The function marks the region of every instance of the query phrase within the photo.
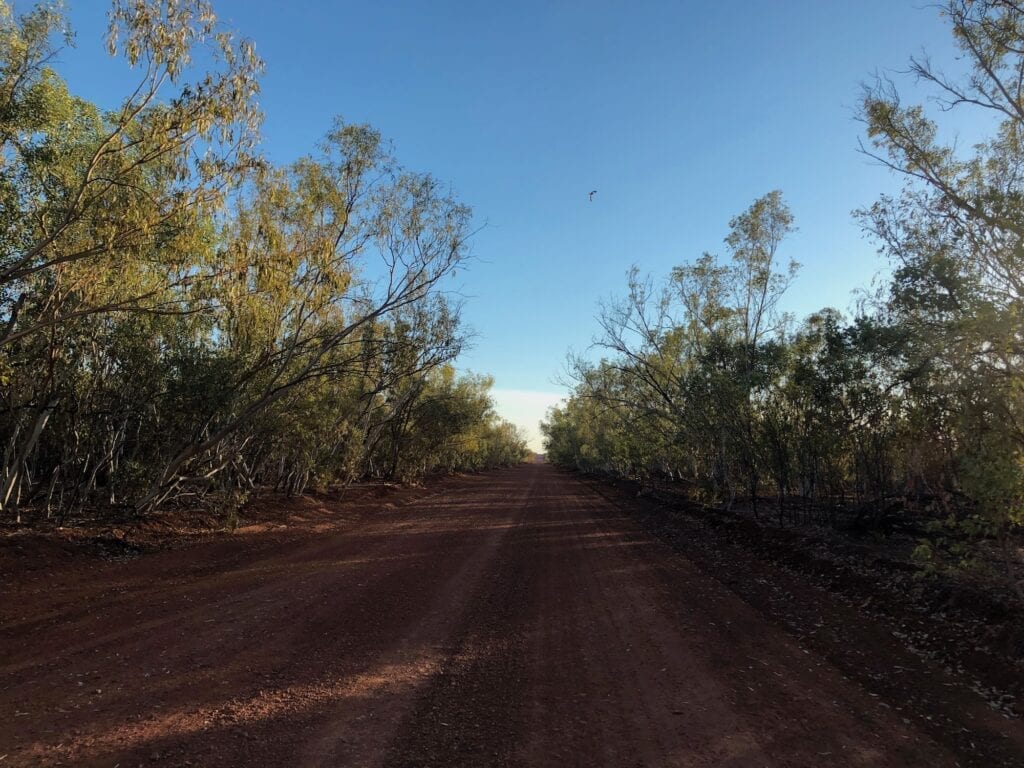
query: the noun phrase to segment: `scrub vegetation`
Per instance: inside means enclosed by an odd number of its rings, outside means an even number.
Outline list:
[[[686,490],[689,498],[784,523],[813,522],[881,531],[903,528],[920,536],[915,556],[933,570],[974,568],[1001,574],[1007,587],[1024,597],[1019,539],[1024,518],[1024,193],[1024,9],[1003,0],[952,0],[943,8],[967,71],[962,78],[949,78],[925,59],[910,60],[913,74],[935,97],[928,107],[904,104],[894,83],[883,79],[865,88],[859,110],[868,136],[862,151],[906,180],[902,190],[854,214],[892,264],[891,278],[850,317],[828,307],[798,322],[782,311],[784,294],[792,287],[799,266],[786,256],[786,238],[795,224],[780,192],[770,192],[730,221],[723,255],[704,255],[659,279],[631,270],[623,298],[600,306],[599,360],[580,356],[569,361],[575,389],[565,406],[552,410],[543,428],[550,460],[582,469]],[[991,128],[989,138],[968,149],[944,140],[943,121],[949,112],[969,111]]]
[[[260,57],[218,22],[205,0],[113,0],[108,49],[136,79],[117,105],[77,98],[57,69],[72,36],[59,3],[0,0],[0,713],[1,766],[700,766],[1024,767],[1024,87],[1024,8],[1009,0],[949,0],[944,5],[965,73],[950,79],[922,58],[910,66],[937,101],[909,106],[885,79],[863,90],[864,152],[906,183],[854,215],[893,267],[849,317],[827,307],[800,321],[785,312],[800,272],[789,252],[796,221],[781,192],[771,190],[724,224],[724,247],[654,277],[632,268],[620,298],[601,305],[594,353],[569,358],[572,393],[543,423],[548,460],[529,456],[522,433],[497,415],[489,377],[460,372],[459,356],[471,341],[453,279],[471,261],[472,211],[432,176],[404,168],[376,129],[337,120],[310,153],[286,164],[270,162],[260,141]],[[344,45],[357,34],[406,66],[440,50],[461,95],[467,58],[447,54],[452,33],[480,44],[504,35],[515,51],[497,100],[519,87],[533,100],[543,57],[480,3],[400,19],[426,48],[366,32],[378,10],[323,2],[310,15],[340,41],[331,76],[378,82],[373,60]],[[601,34],[593,55],[620,55],[607,8],[573,10],[606,17],[595,27],[541,5],[520,15],[549,49],[556,15],[582,35]],[[947,111],[976,114],[990,137],[969,148],[948,140]],[[545,131],[541,163],[564,150]],[[416,122],[435,116],[415,98]]]
[[[490,467],[520,461],[526,453],[523,437],[494,414],[487,377],[456,374],[452,365],[469,338],[445,282],[467,260],[472,212],[429,175],[405,170],[374,128],[336,121],[314,152],[288,165],[274,165],[261,156],[257,100],[262,63],[251,44],[226,31],[202,0],[117,0],[110,11],[109,53],[125,60],[138,80],[118,105],[95,105],[71,93],[54,64],[73,36],[58,4],[41,3],[22,13],[0,1],[0,516],[9,523],[25,515],[55,519],[104,508],[146,514],[172,501],[237,507],[255,488],[274,487],[292,493],[363,478],[412,479],[430,472]]]

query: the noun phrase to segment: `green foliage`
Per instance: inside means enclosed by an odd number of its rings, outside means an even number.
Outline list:
[[[116,0],[110,14],[109,53],[125,58],[138,80],[122,102],[107,110],[72,95],[51,63],[72,38],[58,5],[40,5],[19,16],[0,0],[0,409],[0,510],[13,516],[28,503],[59,515],[100,504],[127,505],[144,514],[173,499],[205,502],[231,524],[241,503],[261,484],[292,492],[368,476],[414,478],[431,471],[481,468],[520,461],[526,449],[516,430],[495,417],[486,379],[456,377],[450,365],[466,344],[458,310],[439,286],[464,259],[472,212],[430,176],[402,169],[374,128],[336,121],[314,153],[284,167],[273,166],[258,154],[260,61],[252,45],[225,30],[204,0]]]
[[[943,10],[971,72],[959,81],[933,69],[928,60],[911,60],[913,73],[934,89],[935,101],[943,110],[967,110],[995,121],[993,135],[966,153],[940,139],[940,126],[923,106],[904,106],[895,87],[883,82],[865,91],[862,110],[872,144],[869,152],[907,180],[905,191],[897,197],[884,197],[860,217],[876,235],[896,268],[883,314],[887,323],[902,330],[907,340],[900,351],[908,389],[923,406],[914,426],[942,441],[949,460],[946,483],[967,496],[972,513],[948,517],[947,528],[969,538],[998,537],[1009,554],[1009,534],[1021,526],[1022,488],[1021,458],[1024,445],[1024,198],[1019,182],[1024,164],[1022,145],[1024,89],[1024,9],[1001,0],[949,1]],[[1014,585],[1019,587],[1014,556],[1005,558]]]
[[[828,520],[841,508],[852,522],[865,524],[902,514],[930,531],[915,555],[935,569],[976,567],[999,545],[1011,584],[1024,596],[1014,537],[1024,523],[1024,189],[1024,9],[1003,0],[950,0],[942,8],[971,71],[962,81],[951,80],[923,60],[911,60],[913,73],[936,91],[939,110],[975,110],[995,120],[992,137],[965,153],[941,140],[941,127],[924,106],[902,104],[894,84],[883,80],[866,89],[860,109],[870,143],[865,151],[907,180],[901,194],[883,197],[858,217],[893,263],[892,281],[850,322],[826,308],[795,328],[777,306],[797,267],[780,265],[777,251],[794,223],[778,192],[767,195],[731,221],[725,262],[707,254],[675,269],[661,286],[630,271],[626,299],[601,308],[602,333],[595,344],[609,355],[598,363],[570,361],[578,384],[568,404],[551,412],[543,430],[551,460],[590,471],[686,480],[697,497],[729,503],[743,490],[757,512],[762,478],[772,481],[780,520],[811,510]]]
[[[603,307],[600,317],[602,333],[596,344],[612,356],[595,365],[583,360],[572,361],[578,384],[575,403],[553,416],[561,421],[547,426],[553,460],[644,477],[656,473],[685,477],[731,499],[745,487],[755,499],[763,471],[755,433],[761,427],[757,414],[786,356],[778,341],[790,320],[778,310],[778,302],[797,271],[793,261],[780,265],[779,248],[794,222],[779,192],[772,192],[755,201],[748,210],[732,219],[725,243],[730,257],[725,262],[707,253],[692,264],[679,266],[662,285],[640,277],[636,268],[629,273],[627,298]],[[594,426],[571,425],[580,416],[590,420]]]

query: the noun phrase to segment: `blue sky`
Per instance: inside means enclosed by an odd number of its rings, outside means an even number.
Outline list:
[[[462,367],[495,375],[501,411],[531,430],[562,389],[555,383],[569,347],[582,350],[590,343],[597,300],[622,292],[625,271],[634,263],[656,275],[721,245],[729,218],[770,189],[782,189],[800,228],[786,248],[804,267],[785,304],[800,316],[826,305],[847,309],[853,289],[864,287],[884,265],[849,214],[897,182],[856,151],[861,128],[854,115],[860,84],[876,71],[904,69],[909,55],[925,50],[954,69],[951,37],[936,11],[920,0],[796,0],[617,2],[554,0],[509,3],[381,0],[353,3],[322,0],[214,0],[215,11],[228,25],[253,40],[267,64],[262,96],[266,152],[283,163],[310,151],[338,113],[351,122],[370,122],[390,138],[403,165],[439,176],[474,208],[480,231],[473,242],[476,261],[458,282],[468,299],[464,318],[478,333],[476,347],[461,360]],[[77,47],[62,54],[60,68],[78,94],[112,107],[132,79],[123,61],[108,59],[102,45],[106,4],[100,0],[69,0],[70,15],[78,34]]]

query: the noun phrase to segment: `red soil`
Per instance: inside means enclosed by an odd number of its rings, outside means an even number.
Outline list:
[[[435,766],[531,765],[644,766],[817,766],[1024,765],[1024,727],[1004,717],[940,668],[922,667],[902,685],[875,692],[813,645],[800,640],[717,578],[642,529],[623,505],[549,465],[526,465],[512,470],[452,479],[392,502],[330,502],[305,525],[268,526],[118,562],[79,553],[50,558],[33,570],[40,548],[5,545],[0,567],[0,765]],[[917,688],[947,690],[943,722],[938,726],[915,694]],[[863,647],[866,656],[887,650]]]

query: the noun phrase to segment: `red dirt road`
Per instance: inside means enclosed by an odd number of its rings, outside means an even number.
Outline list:
[[[945,740],[895,708],[901,704],[872,695],[773,623],[723,584],[644,532],[613,503],[573,477],[548,466],[533,465],[445,482],[403,506],[383,505],[347,518],[328,529],[234,535],[123,562],[76,562],[58,570],[5,574],[0,599],[0,768],[11,765],[422,766],[945,766],[981,764],[976,754],[958,754],[955,740]],[[1004,764],[1024,765],[1022,724],[994,713],[979,699],[963,701],[963,730],[997,744]]]

